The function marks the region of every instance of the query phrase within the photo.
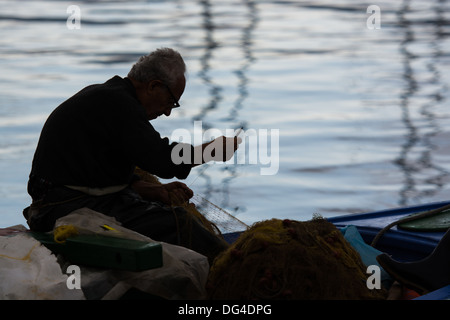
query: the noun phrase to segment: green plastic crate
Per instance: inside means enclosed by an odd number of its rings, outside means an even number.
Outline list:
[[[81,235],[70,237],[62,244],[55,242],[51,234],[41,233],[33,233],[33,236],[53,252],[61,254],[72,263],[82,265],[112,269],[118,269],[134,271],[141,271],[160,267],[163,265],[162,252],[162,247],[160,243],[150,243],[141,241],[111,237],[96,235]]]

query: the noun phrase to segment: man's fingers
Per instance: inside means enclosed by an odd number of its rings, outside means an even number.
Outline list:
[[[185,201],[189,200],[193,195],[193,191],[189,188],[185,184],[181,182],[176,181],[174,182],[168,183],[165,188],[169,191],[179,199]]]

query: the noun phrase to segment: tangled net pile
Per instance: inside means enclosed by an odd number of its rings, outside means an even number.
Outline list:
[[[386,299],[387,291],[383,289],[368,289],[366,282],[368,275],[359,255],[344,238],[340,231],[332,224],[320,217],[316,217],[307,222],[273,219],[256,223],[248,229],[230,246],[216,257],[211,267],[207,284],[209,299],[238,299],[291,300],[306,299],[316,300],[323,299]],[[223,239],[220,226],[212,222],[207,212],[201,213],[193,203],[180,201],[171,196],[173,206],[182,206],[195,219],[199,219],[204,227],[217,236]],[[136,167],[136,172],[145,182],[160,183],[156,177]],[[228,216],[222,219],[217,222],[229,221]]]
[[[317,217],[307,222],[274,219],[256,223],[250,229],[243,233],[237,241],[220,255],[216,259],[211,269],[207,285],[208,294],[211,299],[287,299],[386,299],[387,293],[384,289],[376,290],[371,290],[367,288],[366,282],[368,275],[359,255],[344,238],[339,230],[332,224],[321,218]]]

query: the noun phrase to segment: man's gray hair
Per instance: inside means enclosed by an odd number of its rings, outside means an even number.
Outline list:
[[[127,76],[131,78],[144,83],[154,80],[160,80],[169,86],[174,85],[179,77],[185,74],[186,70],[186,66],[180,53],[170,48],[161,48],[152,52],[148,55],[140,57],[138,61],[133,66]]]

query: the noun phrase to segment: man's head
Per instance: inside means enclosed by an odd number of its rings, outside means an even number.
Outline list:
[[[185,88],[186,81],[185,77],[186,67],[181,55],[175,50],[168,48],[162,48],[156,50],[148,55],[140,58],[133,66],[128,74],[128,78],[132,81],[137,93],[139,100],[145,109],[149,120],[154,119],[163,114],[169,116],[172,108],[179,106],[178,101],[183,93]]]

